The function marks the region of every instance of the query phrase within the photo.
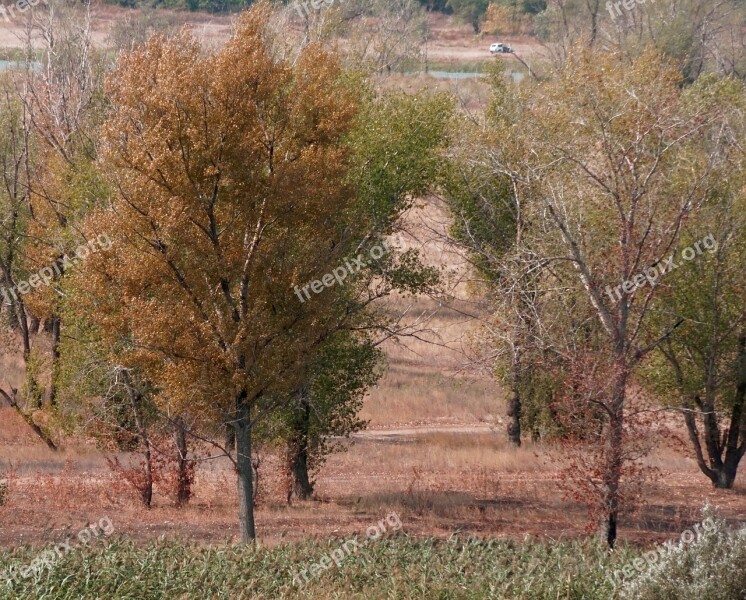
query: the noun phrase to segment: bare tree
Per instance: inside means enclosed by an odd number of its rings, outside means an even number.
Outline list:
[[[718,153],[708,154],[701,144],[706,129],[721,145],[730,143],[728,136],[716,127],[724,111],[717,103],[700,97],[695,91],[685,95],[678,86],[679,76],[651,53],[626,66],[610,55],[580,51],[568,61],[555,80],[535,90],[528,98],[503,100],[518,106],[506,124],[498,121],[489,144],[489,164],[496,176],[508,178],[530,226],[534,265],[574,289],[571,296],[592,312],[604,341],[597,349],[608,358],[606,388],[594,399],[605,415],[603,442],[606,446],[601,488],[604,509],[603,536],[611,547],[615,543],[622,498],[621,487],[624,460],[625,414],[630,378],[643,359],[678,327],[681,319],[672,319],[653,336],[650,329],[653,301],[661,293],[659,285],[643,285],[659,266],[665,271],[679,249],[681,225],[706,199]],[[691,169],[685,157],[694,152],[699,154],[698,169]]]

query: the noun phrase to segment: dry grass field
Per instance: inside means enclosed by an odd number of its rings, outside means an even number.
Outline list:
[[[413,306],[399,298],[390,310],[409,310],[412,315],[431,315],[421,339],[387,342],[388,369],[382,381],[367,397],[362,416],[370,421],[369,428],[353,437],[346,452],[333,455],[317,477],[315,501],[288,505],[278,473],[279,457],[267,450],[262,454],[260,503],[257,518],[260,542],[270,546],[283,541],[346,536],[360,531],[392,509],[401,515],[404,530],[412,535],[447,537],[454,533],[522,539],[526,536],[554,539],[584,537],[587,520],[583,507],[565,498],[557,484],[560,466],[554,448],[528,442],[520,449],[510,448],[505,439],[503,420],[505,409],[502,390],[489,377],[468,368],[469,340],[476,323],[463,315],[473,306],[463,297],[455,306],[439,305],[432,299],[418,299]],[[128,486],[109,470],[98,450],[80,440],[69,440],[58,455],[49,451],[8,407],[0,409],[0,465],[14,467],[8,504],[0,508],[0,545],[40,544],[64,537],[90,521],[109,515],[118,533],[143,541],[161,537],[211,543],[232,540],[237,536],[235,480],[228,463],[212,461],[198,467],[194,498],[189,507],[178,511],[157,489],[154,508],[143,511]],[[742,473],[734,491],[713,490],[692,459],[664,446],[649,456],[649,463],[661,470],[660,478],[646,485],[644,502],[623,518],[621,539],[648,544],[669,538],[698,520],[704,502],[721,507],[723,515],[733,522],[746,522],[746,480]],[[432,236],[443,216],[432,202],[410,214],[408,245],[417,245],[430,260],[447,264],[453,273],[463,273],[463,265]],[[5,373],[18,372],[17,358],[5,356]],[[465,284],[457,288],[463,296]]]

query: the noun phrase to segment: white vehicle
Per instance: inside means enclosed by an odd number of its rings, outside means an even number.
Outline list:
[[[514,49],[502,43],[494,43],[490,46],[489,50],[491,54],[502,53],[512,53]]]

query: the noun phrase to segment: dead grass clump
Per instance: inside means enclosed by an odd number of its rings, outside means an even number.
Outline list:
[[[0,508],[6,506],[9,502],[11,498],[11,493],[15,485],[16,477],[15,470],[11,464],[0,479]]]
[[[387,506],[396,505],[420,517],[434,517],[452,519],[473,518],[475,512],[484,510],[484,504],[497,498],[500,485],[499,477],[495,473],[484,468],[475,468],[464,471],[459,478],[455,479],[445,472],[426,471],[413,466],[410,480],[404,491],[398,494],[390,493],[382,497],[373,497],[377,502]]]
[[[83,507],[100,507],[104,505],[111,505],[112,480],[101,473],[95,474],[76,470],[74,462],[70,459],[66,459],[59,473],[35,473],[29,476],[26,482],[18,488],[23,489],[24,495],[34,502],[40,502],[43,497],[45,506],[56,509],[75,509]]]

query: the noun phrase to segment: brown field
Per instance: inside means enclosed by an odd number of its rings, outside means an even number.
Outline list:
[[[266,450],[260,472],[260,505],[256,516],[261,543],[271,545],[281,540],[348,535],[359,532],[391,510],[399,512],[405,528],[410,534],[447,536],[457,531],[482,536],[569,538],[585,536],[587,521],[583,507],[565,498],[557,485],[560,465],[552,460],[554,448],[528,442],[519,451],[506,444],[502,422],[505,408],[500,386],[467,366],[468,341],[475,324],[463,315],[471,305],[463,300],[439,308],[431,298],[416,301],[413,313],[431,313],[424,339],[387,345],[389,366],[383,381],[367,398],[362,416],[370,421],[369,429],[353,437],[346,452],[333,455],[318,475],[315,502],[286,504],[276,455]],[[229,465],[222,461],[203,462],[197,471],[195,495],[189,507],[178,511],[158,489],[152,510],[142,509],[125,483],[110,471],[96,448],[80,440],[69,440],[59,454],[52,453],[32,435],[10,408],[0,408],[0,465],[13,467],[9,502],[0,509],[0,545],[41,544],[61,538],[104,516],[111,517],[117,532],[144,541],[162,536],[212,543],[236,539],[238,533],[235,482]],[[746,521],[746,480],[742,472],[733,492],[713,490],[691,459],[663,446],[647,459],[662,475],[645,487],[644,503],[623,518],[620,538],[645,543],[672,538],[698,519],[701,506],[707,501],[719,507],[730,521]],[[455,258],[425,232],[442,222],[442,215],[431,203],[409,216],[414,243],[433,261],[447,264],[457,273],[464,270]],[[4,356],[4,380],[20,376],[17,356]],[[394,311],[408,306],[401,298],[390,307]]]

